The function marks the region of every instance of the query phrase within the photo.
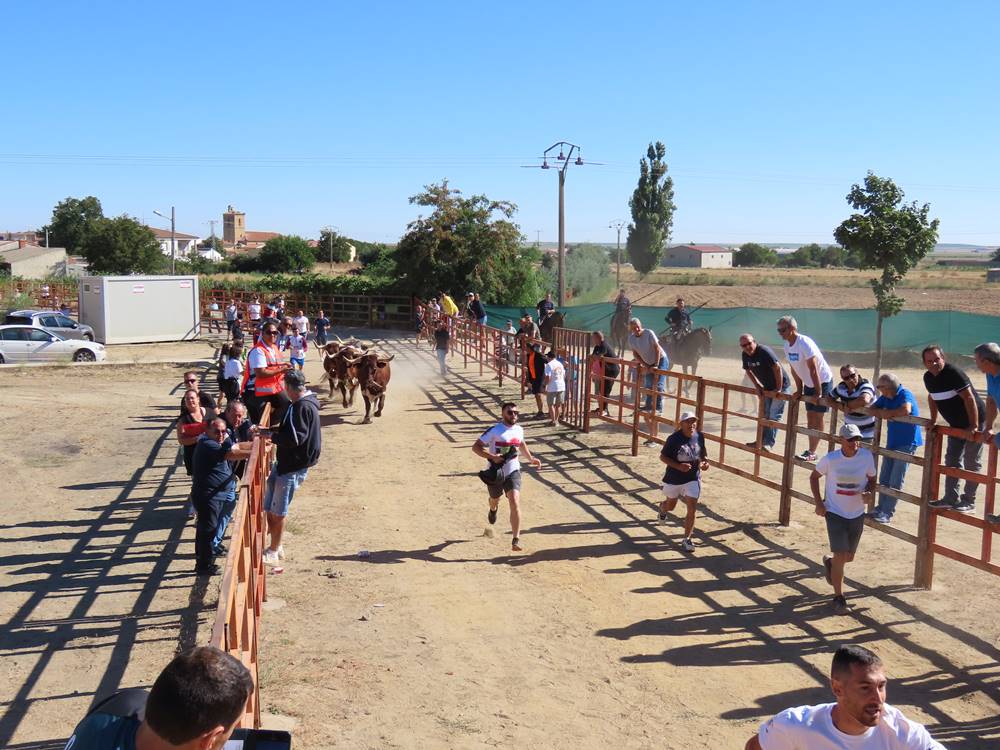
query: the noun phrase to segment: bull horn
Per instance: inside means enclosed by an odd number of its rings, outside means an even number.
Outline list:
[[[351,365],[355,364],[361,360],[360,356],[352,358],[345,357],[344,360],[347,364]]]
[[[337,338],[339,343],[343,344],[344,342],[338,335],[334,333],[333,335]]]
[[[395,355],[396,354],[388,355],[387,358],[384,354],[380,354],[378,357],[379,360],[384,360],[385,362],[389,362],[393,360]]]

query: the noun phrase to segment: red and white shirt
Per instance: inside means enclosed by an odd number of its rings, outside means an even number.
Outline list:
[[[513,447],[519,450],[524,441],[524,431],[520,425],[507,426],[504,422],[499,422],[480,436],[479,442],[486,446],[491,453],[498,454],[505,454],[509,448]],[[502,472],[504,479],[520,469],[519,457],[515,456],[503,465]]]

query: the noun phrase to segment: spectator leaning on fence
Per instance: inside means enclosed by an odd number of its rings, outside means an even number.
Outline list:
[[[875,389],[871,382],[861,376],[854,365],[848,364],[840,367],[841,382],[831,391],[830,398],[831,402],[840,404],[847,410],[844,415],[844,424],[855,424],[859,428],[863,440],[870,441],[874,439],[876,418],[864,410],[875,401],[876,396]]]
[[[860,430],[854,424],[844,424],[839,431],[841,448],[826,455],[818,461],[810,477],[810,485],[815,504],[815,514],[825,518],[831,554],[823,557],[827,581],[834,589],[833,605],[840,612],[846,611],[848,606],[842,590],[845,564],[853,561],[864,527],[865,511],[865,497],[871,495],[875,482],[875,467],[873,453],[862,446]],[[821,494],[819,483],[821,477],[825,477],[825,493]]]
[[[777,331],[784,341],[783,351],[790,365],[795,384],[795,397],[810,396],[823,398],[829,396],[832,384],[832,372],[821,351],[812,339],[798,332],[796,319],[791,316],[783,316],[777,320]],[[818,431],[823,429],[824,415],[830,408],[822,403],[815,404],[806,402],[805,406],[808,428]],[[799,455],[800,460],[814,461],[818,458],[816,452],[820,441],[820,437],[809,435],[808,440],[809,448]]]
[[[996,343],[991,342],[978,345],[974,351],[975,360],[979,370],[985,374],[987,387],[986,414],[984,421],[983,434],[986,440],[992,440],[996,446],[1000,449],[1000,435],[993,430],[995,420],[998,414],[998,404],[1000,404],[1000,346]],[[996,524],[1000,524],[1000,513],[986,515],[987,522]]]
[[[284,557],[282,538],[285,520],[295,492],[307,478],[308,469],[317,463],[321,455],[322,443],[320,427],[319,404],[315,394],[307,389],[304,375],[299,371],[291,370],[284,377],[284,388],[289,404],[278,427],[270,432],[277,449],[277,457],[267,480],[263,502],[263,507],[267,515],[270,544],[263,554],[263,562],[273,566]]]
[[[453,298],[444,291],[439,291],[440,310],[447,316],[454,316],[459,313],[459,309]]]
[[[610,397],[615,381],[620,373],[620,366],[616,363],[607,360],[616,358],[615,352],[611,348],[605,339],[604,333],[596,329],[591,335],[593,349],[591,353],[595,391],[598,398],[598,406],[592,412],[596,415],[608,415],[608,406],[605,400]],[[604,362],[602,368],[602,357]]]
[[[877,388],[880,395],[866,412],[885,421],[904,416],[919,417],[919,406],[912,392],[903,386],[895,374],[887,372],[881,374],[877,381]],[[923,443],[920,425],[896,421],[887,421],[885,449],[912,455]],[[882,454],[879,478],[879,484],[885,487],[901,490],[908,465],[906,461]],[[878,523],[887,524],[891,522],[898,500],[895,496],[880,491],[877,506],[869,516]]]
[[[944,750],[943,746],[935,741],[922,725],[907,718],[897,709],[885,702],[887,682],[881,658],[866,648],[853,644],[839,647],[834,655],[830,673],[830,687],[836,699],[835,703],[799,706],[785,710],[762,724],[757,734],[746,743],[744,750],[840,750],[846,748],[857,750]]]
[[[654,375],[651,369],[669,370],[669,360],[652,329],[643,328],[640,318],[634,317],[629,321],[630,333],[628,339],[628,345],[634,356],[647,372],[643,372],[643,389],[652,390]],[[656,390],[655,413],[652,411],[653,407],[652,393],[647,393],[643,408],[646,413],[647,429],[651,437],[645,441],[647,445],[653,444],[657,435],[658,425],[655,416],[662,411],[663,397],[666,387],[666,374],[656,375],[655,392]]]
[[[189,750],[215,750],[223,747],[243,715],[254,686],[250,671],[237,659],[215,647],[199,647],[175,657],[159,675],[149,692],[139,688],[124,689],[97,703],[76,727],[66,746],[67,750],[166,750],[170,748]]]
[[[205,431],[196,444],[193,459],[192,486],[192,500],[197,513],[195,548],[196,563],[195,573],[199,575],[214,575],[221,571],[214,562],[214,557],[222,553],[215,542],[224,506],[234,498],[236,478],[230,462],[247,459],[252,443],[234,443],[230,437],[227,422],[221,416],[210,420]]]
[[[780,392],[786,394],[790,393],[791,381],[787,373],[780,363],[774,351],[769,346],[757,343],[752,334],[744,333],[739,337],[739,345],[742,351],[742,365],[758,395],[763,401],[764,417],[771,421],[780,421],[784,412],[785,402],[769,394]],[[773,427],[763,427],[761,434],[762,448],[772,449],[776,443],[777,429]],[[745,444],[750,447],[757,447],[756,440]]]
[[[945,361],[941,348],[933,344],[921,352],[926,370],[923,377],[928,394],[929,417],[932,424],[936,422],[939,412],[950,427],[968,431],[967,437],[947,436],[945,466],[960,468],[972,472],[979,472],[981,465],[982,444],[974,440],[975,433],[982,430],[985,417],[985,406],[965,372]],[[973,513],[978,483],[966,480],[961,497],[959,495],[959,478],[946,475],[944,497],[927,503],[930,507],[948,509],[963,513]]]

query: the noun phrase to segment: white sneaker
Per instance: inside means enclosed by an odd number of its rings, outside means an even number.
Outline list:
[[[264,564],[272,566],[277,565],[279,561],[279,557],[277,552],[270,549],[266,549],[263,553],[262,558]]]
[[[690,538],[685,538],[682,543],[682,547],[683,551],[688,552],[693,552],[695,548],[694,544]]]
[[[283,545],[279,545],[278,549],[277,550],[277,556],[279,560],[284,560],[285,558],[285,553],[283,547]]]

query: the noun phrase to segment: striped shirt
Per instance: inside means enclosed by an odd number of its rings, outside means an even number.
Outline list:
[[[845,404],[861,397],[865,394],[870,396],[869,404],[873,403],[876,398],[876,393],[873,385],[867,379],[859,378],[859,382],[853,389],[843,381],[834,388],[831,393],[832,398]],[[844,420],[846,424],[852,424],[858,427],[863,439],[873,439],[874,433],[876,418],[863,412],[856,411],[845,413]]]

